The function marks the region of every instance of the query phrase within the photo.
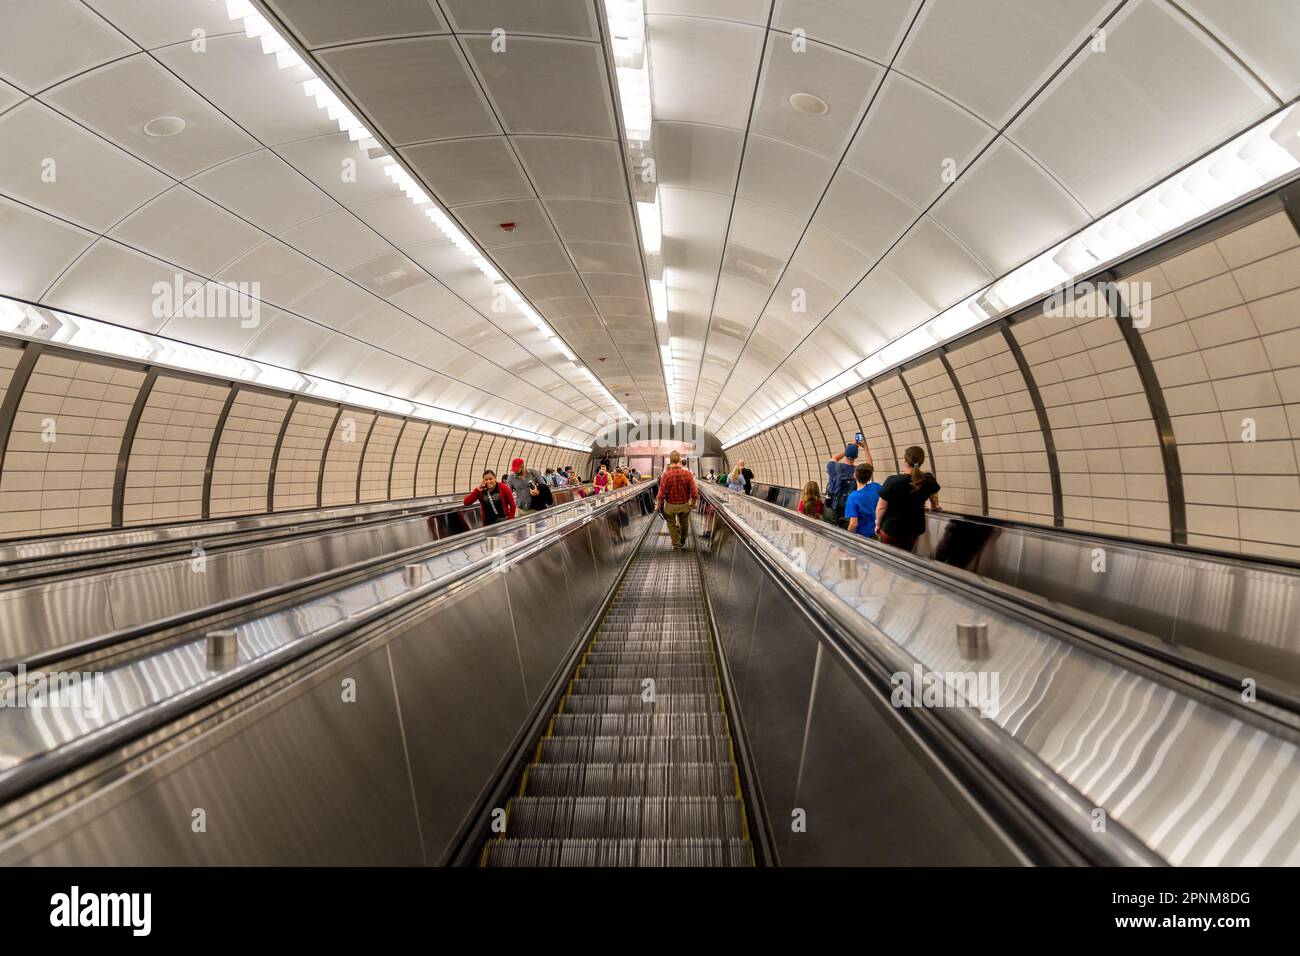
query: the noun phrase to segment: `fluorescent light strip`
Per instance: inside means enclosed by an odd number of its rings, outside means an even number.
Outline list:
[[[0,295],[0,332],[34,340],[134,361],[348,403],[357,406],[445,423],[469,426],[474,419],[457,412],[407,400],[218,351],[54,310],[30,305]],[[493,422],[482,422],[483,431],[499,431],[508,427],[512,434],[583,451],[590,447],[552,438],[532,431]]]
[[[363,150],[378,147],[378,143],[330,89],[292,49],[290,44],[248,0],[224,0],[229,19],[242,21],[247,36],[260,39],[264,53],[276,55],[279,67],[300,66],[311,76],[300,84],[305,92]],[[396,163],[391,162],[382,170],[417,207],[429,206],[424,211],[443,235],[489,280],[504,288],[508,297],[530,319],[551,345],[555,346],[568,361],[577,362],[577,357],[563,342],[553,328],[525,303],[523,296],[494,268],[480,249],[466,237],[445,211],[438,207],[414,179]],[[639,0],[615,0],[622,7],[635,6],[641,22],[640,45],[644,49],[644,17]],[[602,387],[602,391],[623,416],[630,418],[629,413]],[[635,38],[630,35],[620,42],[635,44]],[[649,107],[647,84],[645,111],[648,116]],[[624,27],[635,32],[629,20]]]
[[[876,351],[850,371],[861,381],[893,367],[1068,284],[1255,191],[1261,190],[1300,170],[1300,105],[1292,105],[1251,128],[1010,273]],[[821,386],[736,436],[722,441],[725,449],[793,416],[804,407],[795,405],[826,387]]]

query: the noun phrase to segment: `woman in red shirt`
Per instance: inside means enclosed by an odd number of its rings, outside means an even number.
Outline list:
[[[822,518],[824,506],[818,482],[810,479],[803,487],[800,500],[797,507],[798,512],[817,519]]]
[[[607,467],[603,463],[593,479],[593,484],[595,488],[595,493],[598,494],[605,492],[609,489],[610,475]]]
[[[483,525],[487,526],[502,520],[514,519],[516,512],[516,501],[508,485],[498,481],[492,469],[484,472],[481,484],[465,497],[464,504],[468,506],[476,502],[480,504],[483,515]]]

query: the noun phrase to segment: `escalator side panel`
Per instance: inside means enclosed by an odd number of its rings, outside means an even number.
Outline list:
[[[420,865],[422,858],[386,648],[381,647],[344,658],[283,695],[251,708],[193,743],[98,792],[71,812],[62,813],[26,836],[0,847],[0,865],[130,866],[141,865]],[[356,702],[343,703],[339,687],[345,678],[356,680]],[[195,810],[202,810],[206,832],[195,832]]]
[[[746,652],[745,626],[737,626],[735,639],[722,645],[737,688],[737,720],[746,733],[754,772],[776,844],[776,861],[782,865],[1005,864],[1018,860],[1004,831],[974,808],[970,796],[937,768],[904,727],[902,718],[881,695],[864,689],[835,654],[817,649],[825,646],[811,623],[799,613],[751,552],[719,521],[700,553],[718,619],[725,615],[712,582],[730,580],[733,600],[726,614],[745,615],[752,635]],[[758,607],[745,607],[742,595],[757,596]],[[798,832],[796,812],[806,825]]]
[[[410,756],[412,780],[418,803],[427,857],[433,863],[442,858],[461,821],[478,799],[484,781],[490,778],[532,709],[525,695],[512,617],[507,600],[505,575],[494,574],[436,615],[408,628],[390,644]]]

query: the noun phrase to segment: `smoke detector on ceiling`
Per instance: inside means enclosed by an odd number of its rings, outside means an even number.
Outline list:
[[[790,96],[789,101],[792,107],[797,111],[813,115],[823,115],[827,113],[829,108],[826,102],[817,96],[808,93],[796,92]]]
[[[143,129],[146,135],[156,138],[163,138],[173,136],[184,130],[187,122],[182,118],[177,116],[166,115],[157,117],[145,123]]]

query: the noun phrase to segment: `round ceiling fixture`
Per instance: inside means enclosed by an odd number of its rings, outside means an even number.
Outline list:
[[[151,137],[160,138],[173,136],[184,130],[187,122],[181,117],[168,115],[157,117],[144,124],[143,131]]]
[[[827,113],[829,108],[826,102],[817,96],[808,93],[796,92],[790,96],[789,101],[794,110],[813,115],[823,115]]]

